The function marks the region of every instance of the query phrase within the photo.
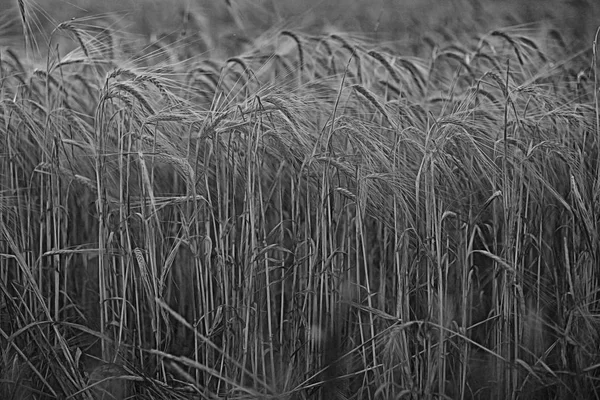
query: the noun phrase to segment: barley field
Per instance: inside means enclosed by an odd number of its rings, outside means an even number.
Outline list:
[[[282,1],[268,0],[124,0],[120,1],[0,0],[0,235],[0,399],[382,399],[599,399],[600,395],[600,120],[597,47],[600,7],[595,1],[390,0]]]

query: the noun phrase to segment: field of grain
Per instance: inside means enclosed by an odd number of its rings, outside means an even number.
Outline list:
[[[445,2],[405,0],[270,1],[118,1],[0,0],[0,107],[0,399],[600,399],[600,125],[596,33],[600,8],[595,2],[454,0]]]

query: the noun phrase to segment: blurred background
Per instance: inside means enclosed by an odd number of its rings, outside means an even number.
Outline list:
[[[600,25],[600,2],[595,0],[321,0],[105,0],[0,0],[0,46],[24,46],[23,21],[19,13],[19,2],[23,4],[27,14],[26,25],[32,39],[42,51],[47,46],[49,33],[61,22],[73,19],[107,27],[114,31],[122,32],[133,40],[151,41],[164,38],[174,41],[186,36],[202,44],[201,50],[209,52],[212,57],[237,53],[273,27],[292,29],[353,32],[383,40],[419,42],[415,40],[432,31],[447,36],[460,38],[461,33],[484,32],[502,27],[511,26],[523,28],[544,27],[556,30],[575,48],[591,46],[596,28]],[[54,40],[60,41],[59,36],[54,35]]]

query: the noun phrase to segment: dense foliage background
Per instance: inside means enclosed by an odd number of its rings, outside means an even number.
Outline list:
[[[600,169],[596,36],[600,6],[590,1],[306,1],[66,1],[0,0],[0,40],[0,398],[98,398],[183,399],[202,398],[377,399],[400,398],[563,399],[600,397],[599,226]]]

